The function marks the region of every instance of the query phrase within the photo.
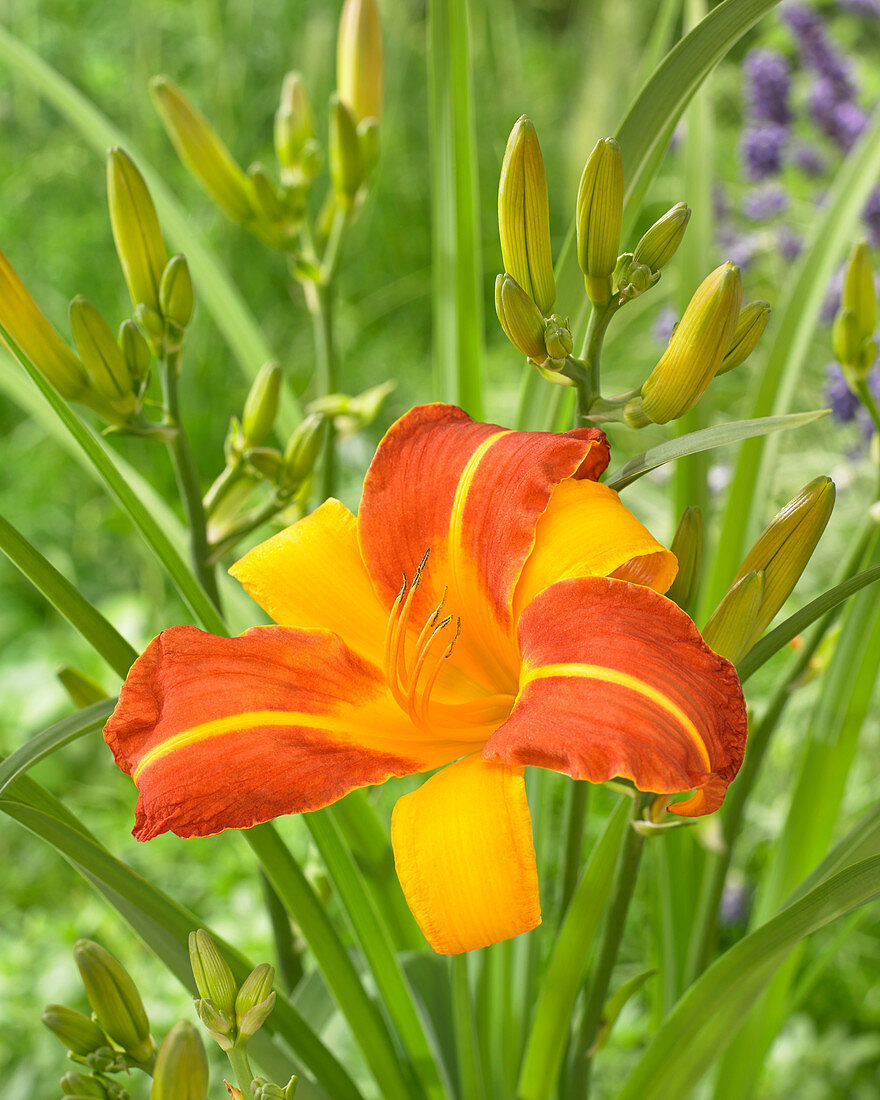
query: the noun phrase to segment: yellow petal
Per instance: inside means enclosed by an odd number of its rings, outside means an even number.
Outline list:
[[[483,947],[533,929],[541,922],[536,864],[522,770],[484,761],[472,754],[436,773],[416,791],[399,799],[392,815],[391,832],[397,872],[410,907],[429,943],[439,953],[454,954]]]
[[[536,525],[534,546],[524,565],[516,590],[514,607],[517,618],[536,595],[549,585],[564,579],[586,576],[609,576],[645,586],[663,594],[670,587],[677,570],[677,562],[673,554],[660,545],[620,501],[617,493],[603,484],[586,480],[566,480],[555,487],[546,510]]]

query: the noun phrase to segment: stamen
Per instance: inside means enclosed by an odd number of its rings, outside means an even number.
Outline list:
[[[413,721],[418,725],[427,720],[427,707],[430,691],[423,692],[420,709],[418,705],[418,683],[434,639],[448,627],[452,620],[452,616],[448,616],[433,629],[428,639],[417,651],[417,656],[407,695],[407,709]],[[426,634],[424,629],[422,635]]]

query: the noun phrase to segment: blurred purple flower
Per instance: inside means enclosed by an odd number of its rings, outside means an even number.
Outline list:
[[[820,153],[813,147],[803,142],[797,148],[794,155],[794,162],[800,169],[809,175],[816,176],[824,175],[826,168],[826,164]]]
[[[840,306],[845,270],[845,265],[841,265],[836,270],[829,281],[820,311],[819,318],[820,322],[825,325],[831,325]]]
[[[750,265],[761,245],[761,234],[742,234],[732,227],[722,227],[718,230],[717,237],[718,245],[728,259],[742,269],[746,269]]]
[[[789,226],[783,225],[778,228],[776,235],[776,246],[781,257],[788,261],[795,261],[803,249],[803,239]]]
[[[788,61],[781,55],[771,50],[757,49],[750,52],[745,59],[743,68],[746,79],[746,97],[751,116],[757,120],[786,125],[791,121],[791,113],[788,106],[788,98],[790,87],[790,67]]]
[[[840,6],[844,9],[856,15],[867,18],[880,19],[880,0],[839,0]]]
[[[856,142],[867,124],[867,116],[857,105],[846,99],[842,99],[833,81],[825,77],[821,77],[813,83],[809,95],[809,107],[812,118],[819,128],[844,152],[848,152]]]
[[[666,305],[657,314],[651,327],[651,335],[657,344],[665,347],[671,337],[673,329],[679,319],[678,313],[672,305]]]
[[[777,184],[767,184],[759,188],[754,189],[745,196],[743,203],[743,213],[749,219],[757,222],[770,220],[785,212],[789,208],[790,201],[787,192]]]
[[[749,906],[749,891],[747,885],[741,880],[736,880],[732,876],[728,876],[723,888],[718,917],[719,924],[723,927],[733,927],[744,923],[748,914]]]
[[[870,242],[874,247],[880,247],[880,188],[874,188],[862,212],[862,219],[867,229]]]
[[[806,3],[790,2],[782,10],[783,18],[796,36],[800,55],[805,66],[833,85],[838,102],[852,98],[857,90],[851,76],[851,65],[828,38],[824,22],[817,11]]]
[[[758,182],[778,173],[781,168],[783,150],[788,136],[787,128],[777,123],[761,123],[744,129],[741,140],[740,149],[748,177],[753,181]]]
[[[842,422],[848,422],[854,420],[860,408],[860,401],[850,389],[839,365],[835,362],[829,364],[826,368],[826,376],[825,399],[835,419]]]

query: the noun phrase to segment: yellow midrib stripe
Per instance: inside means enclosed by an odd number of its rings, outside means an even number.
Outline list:
[[[450,556],[453,575],[457,572],[456,565],[462,545],[463,514],[470,488],[479,465],[487,450],[499,439],[510,433],[505,429],[492,434],[481,443],[468,461],[460,477],[456,490],[450,515],[449,530],[449,541],[453,550]],[[456,588],[458,579],[456,575]]]
[[[209,721],[170,737],[145,754],[131,773],[132,778],[136,781],[145,768],[167,754],[179,749],[222,734],[266,726],[289,727],[301,726],[308,727],[311,732],[336,733],[332,727],[314,725],[316,718],[327,716],[304,712],[268,711],[241,712],[240,713]]]
[[[711,763],[705,743],[695,725],[684,711],[674,702],[657,689],[634,676],[616,669],[584,663],[561,663],[533,668],[524,667],[520,682],[521,691],[529,682],[537,679],[559,677],[577,677],[593,679],[618,685],[634,691],[649,699],[673,716],[690,737],[698,751],[707,771],[712,771]]]

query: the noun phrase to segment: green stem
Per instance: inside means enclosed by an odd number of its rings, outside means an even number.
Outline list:
[[[207,561],[212,567],[243,538],[273,518],[285,505],[273,495],[271,499],[263,505],[251,511],[223,537],[208,547]]]
[[[208,563],[208,547],[205,516],[197,469],[180,413],[178,382],[182,349],[165,354],[161,359],[161,378],[166,420],[169,426],[177,429],[167,444],[171,457],[189,531],[191,556],[195,573],[211,601],[217,609],[222,610],[214,567]]]
[[[231,465],[227,465],[214,481],[205,495],[203,501],[203,505],[206,519],[210,518],[222,501],[240,480],[244,474],[244,465],[240,456]]]
[[[306,300],[312,318],[315,355],[316,396],[323,397],[335,392],[338,386],[333,337],[333,301],[332,284],[328,282],[312,282],[304,284]],[[328,421],[324,442],[321,469],[321,498],[326,499],[334,494],[336,476],[334,424],[331,417]]]
[[[253,1076],[244,1045],[235,1045],[226,1053],[244,1100],[253,1100],[253,1094],[251,1086]]]
[[[617,297],[613,297],[605,306],[593,306],[590,316],[580,356],[580,364],[584,371],[575,378],[577,389],[577,426],[586,425],[592,405],[600,396],[601,377],[600,364],[602,344],[609,322],[621,305]]]
[[[470,991],[468,953],[454,955],[450,961],[451,969],[454,1031],[459,1073],[459,1087],[461,1100],[486,1100],[480,1061],[480,1052],[476,1037],[476,1025]]]
[[[559,913],[559,921],[563,920],[576,887],[581,868],[582,846],[585,823],[589,803],[590,785],[586,780],[577,780],[570,784],[568,831],[564,866],[562,890]]]
[[[633,808],[620,851],[610,903],[606,915],[601,945],[589,989],[575,1052],[575,1062],[572,1068],[570,1095],[585,1099],[589,1094],[594,1045],[599,1033],[610,980],[616,963],[637,878],[645,836],[633,829],[633,823],[640,815],[644,802],[642,795],[634,799]]]
[[[855,383],[855,391],[857,395],[869,414],[876,430],[880,435],[880,409],[870,389],[863,378]]]

